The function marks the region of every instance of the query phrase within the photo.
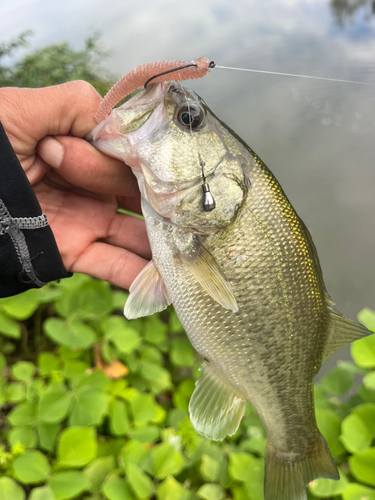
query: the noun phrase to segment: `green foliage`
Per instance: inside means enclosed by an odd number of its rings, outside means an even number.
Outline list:
[[[71,278],[15,297],[0,300],[0,312],[5,322],[13,321],[20,336],[9,336],[9,331],[0,333],[0,348],[8,354],[0,358],[0,397],[2,416],[0,459],[0,498],[43,500],[87,499],[96,500],[152,499],[163,500],[220,500],[225,498],[263,500],[265,432],[259,418],[249,405],[239,432],[222,443],[210,442],[196,434],[189,421],[187,408],[200,362],[187,340],[172,308],[151,317],[129,322],[121,315],[126,293],[111,290],[108,284],[80,275]],[[375,497],[375,390],[364,383],[374,372],[372,337],[354,343],[352,350],[356,363],[343,362],[325,375],[315,389],[317,422],[340,469],[341,481],[318,479],[309,484],[309,497],[350,500]],[[369,326],[375,325],[375,314],[368,310],[360,316]],[[118,375],[114,367],[123,369]]]
[[[10,42],[0,44],[0,87],[12,86],[36,88],[59,84],[74,80],[84,80],[90,83],[103,95],[110,89],[116,78],[106,73],[101,66],[103,61],[110,54],[100,49],[99,44],[99,35],[96,33],[86,39],[84,48],[80,51],[76,51],[70,47],[68,43],[53,45],[30,52],[19,61],[10,66],[1,63],[4,57],[12,57],[17,51],[28,46],[28,40],[32,35],[32,31],[26,31]],[[2,323],[0,315],[0,328]]]

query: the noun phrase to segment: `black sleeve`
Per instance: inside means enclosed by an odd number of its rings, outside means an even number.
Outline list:
[[[46,216],[42,214],[40,206],[34,193],[0,122],[0,297],[15,295],[31,288],[38,288],[50,281],[71,276],[65,269],[63,264],[52,232],[48,224]]]

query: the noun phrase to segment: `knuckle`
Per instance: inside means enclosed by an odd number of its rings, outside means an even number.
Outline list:
[[[109,280],[111,283],[115,283],[119,281],[120,275],[128,268],[129,264],[130,253],[127,249],[123,249],[116,257],[113,261],[110,267],[109,272]]]

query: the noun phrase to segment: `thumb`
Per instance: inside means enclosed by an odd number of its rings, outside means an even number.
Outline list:
[[[89,83],[82,81],[74,81],[59,85],[39,89],[19,88],[4,88],[0,90],[2,114],[1,118],[6,132],[16,144],[16,148],[22,152],[22,149],[32,150],[43,137],[50,135],[66,135],[70,134],[77,137],[83,137],[95,126],[94,115],[101,101],[101,97]]]
[[[58,170],[58,172],[63,178],[76,186],[92,191],[128,197],[139,197],[138,185],[135,177],[132,173],[130,168],[121,161],[110,157],[102,153],[96,149],[89,143],[83,139],[69,136],[58,136],[54,137],[48,136],[39,142],[37,151],[40,157],[49,165]]]

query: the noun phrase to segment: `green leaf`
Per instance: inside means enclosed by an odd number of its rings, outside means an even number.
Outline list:
[[[218,461],[208,455],[202,455],[202,459],[200,467],[200,472],[204,480],[211,482],[217,482],[220,469],[220,465]]]
[[[141,360],[140,363],[140,371],[143,378],[150,382],[152,391],[155,393],[159,393],[163,392],[168,389],[172,387],[171,377],[170,373],[159,364],[153,363],[146,361]]]
[[[233,479],[244,483],[244,488],[241,494],[245,491],[247,496],[244,498],[250,498],[253,500],[263,500],[264,465],[264,460],[255,458],[248,454],[244,453],[233,453],[229,459],[229,465],[228,469],[230,477]]]
[[[351,388],[353,381],[351,374],[347,371],[341,368],[336,367],[328,372],[321,380],[319,385],[332,394],[339,396],[343,394]]]
[[[72,385],[74,392],[77,397],[81,397],[81,395],[88,392],[92,392],[96,391],[100,392],[105,391],[109,384],[109,380],[103,372],[99,371],[96,371],[89,375],[85,375],[74,380],[72,380]]]
[[[352,409],[352,412],[360,417],[366,425],[372,434],[373,437],[375,437],[375,403],[364,403]]]
[[[90,367],[88,363],[78,360],[74,359],[65,359],[63,362],[63,368],[62,373],[64,378],[68,379],[73,381],[78,379],[85,374]]]
[[[121,451],[119,455],[119,463],[125,470],[127,466],[131,463],[138,465],[140,465],[147,454],[147,448],[144,443],[136,440],[132,440],[127,442]]]
[[[372,331],[375,332],[375,311],[372,310],[368,308],[363,308],[358,314],[358,321]]]
[[[29,500],[56,500],[56,497],[52,489],[48,486],[46,486],[42,487],[36,488],[32,490],[30,495]]]
[[[109,283],[104,281],[92,280],[90,282],[84,283],[80,289],[77,305],[77,309],[81,310],[81,316],[87,319],[91,319],[108,314],[113,309],[113,302],[112,293],[109,287]]]
[[[92,484],[92,488],[94,491],[99,489],[106,476],[115,468],[115,459],[112,455],[110,456],[100,457],[96,459],[92,462],[84,469],[84,473],[88,478]]]
[[[151,426],[146,426],[142,427],[129,431],[129,437],[133,440],[137,440],[141,442],[142,443],[149,443],[154,442],[159,438],[160,432],[160,428],[156,426],[150,425]]]
[[[334,412],[330,410],[316,410],[316,414],[317,424],[320,431],[323,435],[326,440],[333,458],[334,457],[338,456],[345,452],[345,450],[342,444],[339,439],[341,432],[341,422]]]
[[[184,331],[184,330],[174,310],[172,309],[170,313],[169,326],[170,331],[173,333],[179,333]]]
[[[108,395],[101,391],[92,391],[86,392],[80,395],[69,418],[69,424],[72,426],[83,426],[100,425],[108,411],[109,399]]]
[[[254,500],[263,500],[264,496],[263,490],[264,476],[264,459],[255,459],[253,466],[249,471],[249,476],[248,481],[244,483],[244,484],[248,497]]]
[[[60,466],[67,467],[78,468],[87,464],[95,458],[97,454],[97,441],[95,431],[93,428],[81,427],[71,427],[66,429],[61,433],[58,450],[58,462]]]
[[[163,364],[163,356],[159,349],[156,347],[144,344],[140,349],[140,358],[143,360],[147,361],[161,365]]]
[[[14,480],[6,476],[2,476],[4,477],[0,477],[0,500],[25,500],[26,496],[24,491]]]
[[[359,451],[349,458],[350,471],[356,479],[366,484],[373,486],[375,486],[375,448],[373,447]]]
[[[7,365],[5,356],[1,353],[0,354],[0,375],[2,371],[3,371],[6,366]]]
[[[129,323],[123,317],[117,316],[112,316],[105,319],[102,323],[102,328],[105,333],[105,337],[114,343],[121,353],[128,354],[134,351],[141,343],[141,338],[136,330],[129,326]]]
[[[116,292],[112,292],[113,308],[115,310],[123,311],[126,300],[129,294],[122,291],[114,291]]]
[[[22,383],[11,383],[8,385],[7,392],[7,399],[8,401],[13,403],[15,402],[19,402],[25,400],[26,396],[26,388],[24,384]]]
[[[140,394],[130,402],[131,408],[133,415],[134,423],[137,425],[142,425],[154,420],[157,415],[157,404],[151,396],[147,394]]]
[[[11,371],[13,378],[17,380],[28,382],[34,376],[35,372],[35,366],[33,363],[24,361],[19,361],[12,366]]]
[[[375,500],[375,490],[371,489],[359,484],[353,483],[349,483],[346,487],[342,494],[343,500]]]
[[[349,452],[354,453],[362,449],[369,447],[371,443],[373,437],[371,432],[366,425],[359,415],[355,414],[351,414],[343,420],[342,425],[342,434],[340,439],[343,443],[345,447]]]
[[[7,417],[12,426],[22,426],[33,425],[37,420],[37,405],[27,402],[26,402],[17,406],[11,410]]]
[[[150,343],[158,345],[166,341],[166,337],[167,329],[167,325],[161,321],[157,314],[148,318],[145,324],[145,331],[144,329],[145,336],[145,340]]]
[[[41,304],[52,303],[59,299],[62,295],[63,294],[63,290],[61,286],[54,282],[52,282],[38,290],[39,301]]]
[[[134,463],[129,463],[126,469],[128,479],[131,487],[136,494],[136,496],[142,499],[150,497],[153,487],[153,483],[149,477]]]
[[[68,500],[76,497],[80,494],[90,489],[91,488],[91,484],[88,478],[82,472],[78,471],[65,471],[54,474],[49,483],[50,487],[54,493],[57,500]]]
[[[351,354],[355,362],[359,367],[364,368],[375,368],[375,335],[371,335],[365,338],[355,341],[351,346]]]
[[[363,383],[367,389],[374,390],[375,390],[375,371],[372,372],[367,374],[366,374],[363,379]]]
[[[171,360],[174,365],[184,367],[188,367],[193,365],[195,361],[195,354],[194,350],[187,338],[172,338],[172,346],[170,354]]]
[[[124,402],[116,398],[113,404],[110,415],[110,430],[112,435],[116,436],[120,436],[124,435],[128,432],[129,428],[129,420],[126,405]]]
[[[4,313],[0,312],[0,333],[10,338],[19,339],[21,336],[21,325],[16,321],[10,318],[6,315]]]
[[[63,384],[52,384],[41,397],[39,404],[39,415],[42,420],[48,423],[55,423],[60,422],[65,419],[69,412],[71,405],[71,394],[67,392]]]
[[[26,398],[29,402],[33,402],[40,398],[44,393],[46,389],[46,386],[44,380],[37,378],[38,379],[33,379],[28,383],[27,384]]]
[[[81,282],[67,290],[55,304],[58,314],[66,318],[73,317],[83,319],[95,319],[108,313],[112,310],[113,306],[112,294],[109,288],[109,283],[102,281],[97,281],[91,279]]]
[[[30,290],[14,296],[4,299],[1,304],[5,312],[10,316],[18,320],[24,320],[32,316],[36,310],[39,304],[39,297],[38,290],[30,289]]]
[[[229,458],[229,469],[228,467],[230,477],[234,480],[244,482],[248,481],[249,477],[249,472],[254,466],[254,457],[246,453],[232,453]]]
[[[218,484],[211,483],[207,483],[200,487],[197,492],[197,496],[202,499],[205,500],[222,500],[225,498],[226,494],[222,487]]]
[[[14,461],[13,465],[15,476],[18,479],[23,483],[30,484],[38,483],[45,480],[48,476],[51,470],[50,464],[45,456],[39,451],[29,451],[17,457]]]
[[[362,375],[367,372],[366,371],[366,370],[362,368],[359,368],[354,362],[348,361],[340,360],[336,363],[339,368],[344,370],[353,375],[358,375],[356,374]]]
[[[78,349],[85,349],[93,345],[96,340],[96,336],[95,332],[92,328],[77,320],[75,321],[69,322],[56,318],[49,318],[44,321],[43,325],[45,332],[49,338],[59,344],[65,346]]]
[[[321,498],[330,498],[334,496],[339,495],[344,491],[348,483],[346,476],[340,472],[340,479],[337,481],[332,480],[323,478],[317,479],[309,483],[309,489],[316,497]]]
[[[58,370],[58,369],[60,365],[60,361],[58,357],[48,352],[43,352],[39,354],[38,359],[38,366],[40,375],[44,377],[51,375],[54,371]]]
[[[183,466],[183,458],[179,450],[178,450],[168,443],[162,443],[152,448],[150,453],[151,463],[148,471],[152,475],[159,479],[163,479],[170,475],[176,474],[180,472]]]
[[[50,424],[41,422],[38,425],[39,445],[42,449],[50,452],[54,451],[56,441],[60,431],[60,424]]]
[[[247,452],[258,454],[264,457],[267,440],[267,439],[263,437],[253,437],[251,438],[241,442],[240,447],[241,450]],[[342,449],[344,448],[341,445]]]
[[[125,480],[115,476],[112,476],[104,482],[101,490],[102,492],[108,500],[135,500],[135,497],[127,482]]]
[[[228,457],[224,457],[224,458],[220,460],[219,465],[220,467],[218,475],[218,481],[221,486],[225,489],[229,489],[233,482],[229,475],[228,468],[229,461]]]
[[[36,434],[34,430],[28,427],[15,427],[10,430],[8,437],[8,441],[11,446],[17,446],[15,445],[20,444],[27,448],[34,448],[37,444],[37,438]]]
[[[184,486],[180,483],[172,476],[168,476],[162,483],[160,483],[157,489],[157,500],[188,500],[190,497],[190,492],[184,488]]]
[[[367,388],[363,385],[361,385],[358,390],[358,393],[361,399],[365,402],[375,403],[375,391],[371,390]]]

